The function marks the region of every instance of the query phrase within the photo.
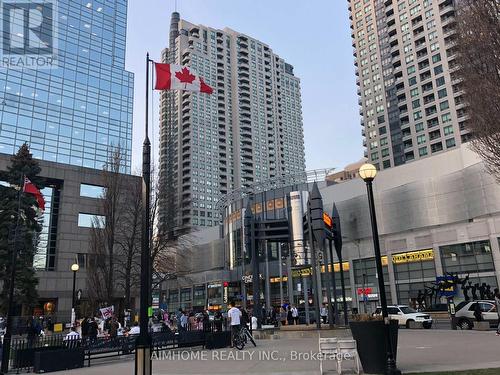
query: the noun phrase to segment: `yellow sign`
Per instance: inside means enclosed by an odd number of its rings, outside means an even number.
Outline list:
[[[63,324],[61,323],[55,323],[54,326],[54,332],[62,332],[63,330]]]
[[[307,276],[311,275],[312,271],[312,268],[304,268],[302,269],[293,270],[292,272],[292,276],[294,277]],[[342,263],[344,272],[349,271],[350,267],[350,266],[349,262],[344,262]],[[334,267],[334,272],[340,272],[340,264],[335,262]],[[325,273],[326,268],[324,264],[322,267],[321,265],[321,273]],[[328,268],[328,272],[331,272],[331,267],[329,264]]]
[[[288,281],[288,277],[286,276],[281,277],[283,278],[278,277],[274,277],[270,278],[270,283],[279,283],[280,281],[284,282]]]
[[[393,264],[399,264],[410,263],[415,262],[430,261],[434,259],[434,253],[433,249],[426,249],[424,250],[416,251],[397,254],[392,255],[392,260]]]

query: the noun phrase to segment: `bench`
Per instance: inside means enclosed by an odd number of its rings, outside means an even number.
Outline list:
[[[320,374],[323,375],[323,360],[334,360],[336,363],[336,369],[338,374],[342,374],[342,363],[347,360],[353,360],[355,364],[356,375],[360,373],[360,365],[355,340],[350,339],[346,340],[339,340],[336,338],[321,338],[320,336],[319,341],[320,365]]]

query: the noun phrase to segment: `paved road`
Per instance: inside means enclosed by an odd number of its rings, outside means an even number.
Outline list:
[[[278,340],[258,340],[258,348],[248,347],[243,352],[232,349],[210,351],[206,350],[188,351],[179,351],[169,357],[153,359],[154,375],[221,374],[263,374],[284,375],[319,374],[319,364],[311,354],[317,352],[318,342],[316,338],[283,338]],[[400,331],[398,354],[398,366],[404,373],[415,372],[485,368],[500,368],[500,338],[493,332],[437,330],[404,330]],[[68,371],[68,375],[124,375],[133,373],[133,355],[99,364],[95,363],[90,368]],[[329,368],[334,369],[333,362]]]

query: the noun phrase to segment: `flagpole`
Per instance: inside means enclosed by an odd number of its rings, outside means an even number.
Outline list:
[[[9,369],[9,363],[11,342],[12,330],[12,319],[14,315],[14,289],[16,271],[17,253],[17,244],[18,230],[20,222],[21,200],[23,188],[24,175],[21,175],[21,181],[18,196],[17,219],[14,234],[13,245],[11,259],[11,270],[8,302],[6,331],[3,339],[2,356],[1,373],[6,374]]]
[[[142,173],[143,179],[142,194],[143,212],[141,258],[141,282],[140,305],[140,334],[136,341],[135,366],[135,375],[152,375],[151,354],[151,337],[148,330],[148,314],[150,295],[151,282],[150,263],[150,207],[151,161],[151,146],[148,134],[149,134],[148,122],[149,118],[148,107],[149,109],[149,66],[151,61],[147,52],[146,59],[146,93],[145,97],[146,101],[145,112],[145,136],[143,144],[143,160]]]

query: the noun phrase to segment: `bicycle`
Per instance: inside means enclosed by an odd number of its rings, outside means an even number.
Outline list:
[[[255,348],[256,344],[253,337],[246,327],[240,327],[240,328],[234,338],[234,345],[238,350],[242,350],[249,340],[251,341]]]

